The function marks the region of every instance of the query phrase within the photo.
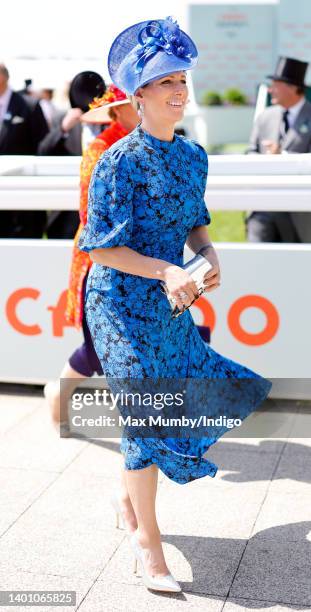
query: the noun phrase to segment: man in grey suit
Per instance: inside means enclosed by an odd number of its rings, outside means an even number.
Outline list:
[[[270,154],[279,154],[283,152],[306,153],[311,152],[311,105],[304,96],[305,86],[304,81],[308,63],[292,58],[280,57],[277,64],[275,74],[268,77],[272,79],[272,83],[269,89],[271,96],[272,106],[267,108],[257,119],[254,125],[250,140],[248,153]],[[248,240],[252,242],[311,242],[311,213],[297,212],[285,212],[262,211],[250,213],[246,221]]]

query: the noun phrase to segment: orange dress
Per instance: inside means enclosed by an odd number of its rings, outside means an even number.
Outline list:
[[[65,315],[67,320],[78,329],[81,327],[83,315],[83,300],[82,291],[84,279],[88,272],[92,262],[88,254],[79,250],[77,245],[81,232],[87,221],[87,213],[88,191],[90,181],[93,170],[102,153],[108,149],[112,144],[127,135],[129,133],[119,122],[113,121],[110,126],[92,141],[83,154],[80,169],[80,206],[79,210],[80,224],[74,239],[74,244],[70,271],[69,286],[67,293],[67,303]]]

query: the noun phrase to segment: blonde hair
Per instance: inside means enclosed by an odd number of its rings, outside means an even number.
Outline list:
[[[136,95],[128,95],[128,99],[129,99],[132,105],[136,111],[137,113],[140,109],[140,105],[138,101],[135,96]]]

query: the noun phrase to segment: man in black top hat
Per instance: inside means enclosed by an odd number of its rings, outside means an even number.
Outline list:
[[[70,85],[69,94],[69,99],[71,107],[66,113],[62,112],[54,119],[49,133],[41,142],[38,151],[39,155],[48,155],[59,156],[78,155],[82,155],[82,128],[80,120],[83,113],[89,111],[89,104],[93,101],[94,97],[100,97],[105,93],[106,87],[105,83],[102,77],[95,72],[89,71],[83,71],[75,76]],[[78,212],[68,211],[51,211],[48,216],[48,221],[46,231],[49,238],[73,238],[77,230],[79,223],[79,217]]]
[[[270,89],[272,106],[267,108],[258,118],[252,131],[248,153],[279,154],[284,152],[303,153],[311,152],[311,105],[304,96],[305,85],[304,81],[308,63],[296,59],[285,57],[280,57],[274,74],[267,77],[273,80]],[[311,213],[293,212],[260,211],[251,213],[246,220],[248,240],[252,242],[311,242]]]

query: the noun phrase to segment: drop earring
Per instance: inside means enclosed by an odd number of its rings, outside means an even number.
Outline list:
[[[139,105],[138,114],[141,119],[143,118],[144,114],[144,107],[143,103],[140,102]]]

